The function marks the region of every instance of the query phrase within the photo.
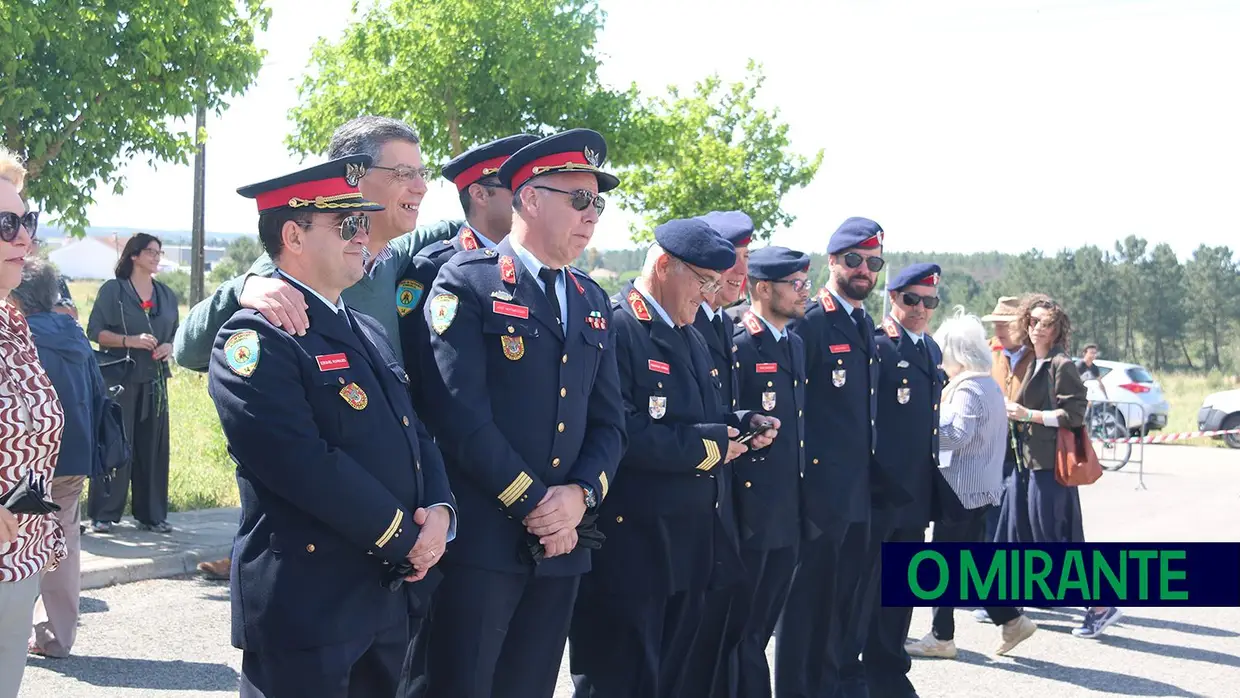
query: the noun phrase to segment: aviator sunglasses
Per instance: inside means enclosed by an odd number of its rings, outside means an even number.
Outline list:
[[[905,291],[902,295],[902,299],[905,305],[911,306],[915,306],[922,303],[927,310],[932,310],[938,307],[941,299],[937,296],[923,296]]]
[[[7,243],[13,242],[16,238],[21,227],[25,227],[30,237],[35,238],[38,225],[39,212],[31,211],[24,214],[19,214],[12,212],[6,212],[0,213],[0,239]]]
[[[331,228],[337,228],[341,239],[346,242],[350,241],[360,232],[364,232],[369,233],[370,227],[369,218],[365,215],[358,214],[349,216],[343,219],[339,226],[325,226]],[[311,223],[306,223],[302,227],[307,228],[311,227]]]
[[[571,199],[570,203],[575,210],[582,211],[586,209],[589,205],[593,204],[597,214],[601,214],[605,207],[605,199],[600,195],[585,189],[580,189],[572,191],[568,191],[541,185],[535,185],[534,188],[569,195]]]
[[[885,260],[880,257],[864,257],[858,253],[854,252],[849,252],[843,256],[844,263],[849,269],[854,269],[860,266],[864,260],[869,271],[876,273],[882,269],[885,264]]]

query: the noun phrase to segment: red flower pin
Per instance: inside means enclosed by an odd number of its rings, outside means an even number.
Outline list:
[[[141,308],[145,311],[149,312],[155,306],[152,300],[141,301]]]

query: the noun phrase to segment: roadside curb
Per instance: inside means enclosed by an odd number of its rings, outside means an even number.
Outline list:
[[[81,573],[81,589],[87,590],[146,580],[173,577],[195,572],[199,562],[228,558],[231,554],[232,548],[231,543],[206,546],[196,550],[190,550],[144,559],[117,560],[110,564],[93,569],[83,569]]]

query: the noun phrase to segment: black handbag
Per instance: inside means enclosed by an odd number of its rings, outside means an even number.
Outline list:
[[[53,502],[48,494],[43,478],[35,479],[33,472],[28,470],[24,479],[12,489],[0,496],[0,505],[13,514],[46,515],[60,510],[60,506]]]
[[[127,464],[131,457],[131,445],[125,433],[123,411],[121,405],[110,397],[105,396],[100,401],[100,414],[96,436],[96,441],[99,469],[95,474],[110,477],[115,470]]]

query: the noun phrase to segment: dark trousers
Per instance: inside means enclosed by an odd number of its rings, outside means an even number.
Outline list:
[[[952,521],[935,522],[933,529],[933,542],[991,542],[984,539],[986,524],[994,507],[988,505],[975,509],[962,511],[961,517]],[[932,631],[935,638],[942,641],[953,640],[955,627],[954,618],[954,607],[935,607],[933,611]],[[1018,617],[1021,613],[1012,607],[987,607],[986,610],[993,624],[1001,625]]]
[[[343,644],[299,650],[279,649],[243,652],[242,673],[240,689],[240,698],[302,698],[309,695],[318,698],[369,698],[373,696],[394,696],[408,642],[408,626],[402,620],[372,638]]]
[[[575,689],[573,698],[669,698],[692,695],[700,689],[695,684],[712,677],[694,676],[686,669],[695,638],[699,633],[707,606],[707,594],[703,591],[686,591],[667,596],[622,595],[603,590],[587,575],[574,613],[570,638],[570,663]]]
[[[873,607],[863,658],[869,697],[874,698],[908,698],[916,696],[916,691],[906,676],[911,668],[911,659],[904,647],[911,623],[913,609],[909,607],[887,607],[881,605],[881,553],[879,564],[871,585],[871,593],[878,595]],[[883,542],[911,542],[922,543],[925,539],[925,528],[885,525]]]
[[[747,586],[740,582],[726,588],[709,590],[704,594],[703,612],[690,647],[689,654],[680,673],[678,697],[729,698],[736,696],[738,675],[735,659],[740,645],[749,613],[750,599]]]
[[[864,684],[864,671],[859,659],[865,642],[868,618],[862,581],[871,578],[877,563],[877,545],[870,545],[869,522],[833,525],[814,541],[802,541],[800,556],[776,635],[775,693],[778,698],[822,698],[845,694],[845,684]]]
[[[131,481],[133,490],[132,509],[134,518],[145,524],[161,523],[167,520],[169,468],[169,417],[166,395],[156,404],[156,382],[127,384],[119,399],[123,412],[125,433],[131,444],[132,457],[129,463],[117,469],[113,477],[106,487],[101,477],[92,480],[88,496],[88,518],[94,521],[120,522],[124,512]]]
[[[554,691],[580,577],[537,577],[527,573],[508,573],[463,566],[445,567],[444,577],[437,590],[423,631],[426,635],[426,695],[435,698],[550,698]]]
[[[733,658],[737,698],[770,698],[772,694],[770,672],[766,652],[767,646],[775,630],[789,592],[797,558],[797,548],[792,546],[770,550],[758,550],[742,549],[742,556],[747,573],[745,591],[748,598],[748,612],[741,639]]]

